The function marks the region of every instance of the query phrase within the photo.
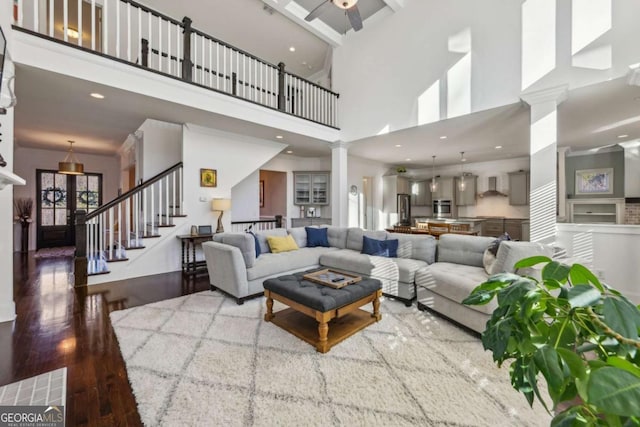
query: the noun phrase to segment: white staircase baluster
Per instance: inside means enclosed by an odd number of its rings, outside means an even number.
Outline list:
[[[104,25],[103,30],[104,34],[103,39],[103,54],[108,54],[108,27],[109,29],[108,20],[108,4],[110,0],[104,0],[103,7],[103,21]]]
[[[95,0],[91,0],[91,50],[96,50],[95,42],[96,30],[95,26],[96,22],[96,17]]]
[[[68,12],[68,0],[63,0],[63,41],[68,42]]]
[[[140,236],[140,231],[139,227],[140,219],[140,197],[141,193],[139,192],[135,194],[134,203],[134,226],[135,234],[136,246],[139,246]]]
[[[172,213],[175,217],[176,213],[176,171],[173,171],[171,175],[172,177],[172,207],[173,205],[172,212]]]
[[[54,37],[54,2],[50,0],[49,5],[49,37]],[[21,11],[19,7],[18,14],[18,25],[22,27],[21,15]]]
[[[158,226],[160,226],[162,222],[163,195],[163,191],[162,180],[157,181],[158,191],[158,211],[157,215],[158,221]]]
[[[170,21],[167,21],[167,73],[171,75],[172,75],[172,71],[171,52],[171,33],[172,25]]]
[[[181,35],[180,26],[178,26],[176,32],[176,70],[177,68],[176,76],[181,77],[182,69],[180,62],[180,58],[181,56],[180,52],[181,46]]]
[[[127,11],[127,59],[130,63],[131,61],[131,6],[128,2],[126,7]]]
[[[152,47],[152,14],[148,12],[147,11],[147,16],[148,26],[147,30],[149,51],[149,57],[150,59],[148,63],[149,67],[152,67],[152,60],[153,56]]]
[[[78,12],[77,10],[78,35],[79,33],[77,44],[78,42],[78,46],[82,46],[83,36],[82,38],[83,31],[82,10],[82,0],[78,0],[77,3]],[[36,9],[39,2],[35,0]]]
[[[142,14],[143,12],[141,8],[137,8],[138,28],[137,42],[138,48],[138,59],[137,61],[138,65],[142,65]]]
[[[146,236],[148,234],[146,225],[147,221],[146,216],[147,218],[148,204],[148,198],[147,196],[148,192],[148,188],[144,188],[143,191],[141,202],[142,210],[142,222],[141,220],[142,230],[143,236]]]
[[[158,69],[161,72],[163,68],[162,66],[163,62],[162,57],[162,19],[159,15],[158,18]]]
[[[180,200],[179,211],[181,215],[184,215],[184,211],[183,190],[183,168],[179,168],[179,186],[178,188],[180,196]]]
[[[154,225],[154,221],[155,215],[154,217],[155,208],[154,210],[155,204],[154,184],[149,187],[150,189],[150,219],[151,231],[151,235],[155,235]]]
[[[108,211],[109,214],[108,219],[109,232],[108,233],[108,247],[109,259],[113,259],[113,254],[114,232],[114,208],[110,208]]]
[[[165,199],[164,220],[164,224],[168,226],[171,222],[169,220],[169,211],[170,213],[169,206],[169,177],[167,176],[163,178],[163,179],[165,183]]]
[[[126,206],[125,211],[126,219],[125,217],[126,223],[126,237],[127,247],[131,247],[131,197],[130,197],[126,199]]]
[[[37,1],[33,3],[34,8],[33,9],[33,30],[39,33],[40,33],[39,22],[39,2]],[[22,3],[22,0],[20,0],[18,4],[19,9],[20,8]]]
[[[123,205],[122,203],[118,203],[118,217],[116,222],[118,226],[117,234],[116,236],[117,240],[116,243],[118,251],[121,247],[123,242],[123,225],[124,223],[122,215],[122,209]]]
[[[116,28],[115,33],[116,31],[115,50],[115,56],[120,59],[120,5],[121,1],[120,0],[116,0],[116,11],[115,15],[116,23]]]

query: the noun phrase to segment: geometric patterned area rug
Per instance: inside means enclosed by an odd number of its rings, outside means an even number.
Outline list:
[[[524,397],[511,387],[507,368],[496,368],[489,352],[484,352],[478,338],[440,318],[392,300],[383,300],[381,306],[382,319],[335,346],[326,354],[317,353],[312,346],[263,319],[265,298],[251,300],[240,306],[218,292],[205,291],[199,293],[110,313],[142,420],[145,425],[306,426],[346,425],[351,426],[548,426],[551,418],[537,401],[531,409]],[[274,312],[285,307],[274,302]]]
[[[73,257],[75,252],[75,246],[63,246],[65,247],[44,248],[40,249],[35,253],[34,258],[40,258],[63,257]]]
[[[66,405],[67,367],[62,368],[0,387],[0,405],[6,405],[10,406],[21,405],[39,405],[62,406]]]

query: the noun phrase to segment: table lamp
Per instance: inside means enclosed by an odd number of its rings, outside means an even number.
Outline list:
[[[214,198],[211,205],[212,211],[216,211],[220,212],[217,225],[216,233],[223,233],[224,229],[222,223],[222,218],[224,211],[231,209],[231,199],[219,198]]]

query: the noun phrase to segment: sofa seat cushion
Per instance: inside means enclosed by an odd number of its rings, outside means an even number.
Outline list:
[[[247,268],[247,279],[251,281],[262,277],[271,276],[276,274],[307,267],[311,268],[319,265],[319,258],[323,253],[337,251],[336,248],[317,247],[311,248],[307,247],[292,251],[277,253],[264,253],[256,260],[252,268]]]
[[[320,264],[325,267],[346,271],[375,278],[393,280],[408,283],[413,283],[417,271],[422,268],[428,265],[426,262],[419,260],[395,258],[389,258],[378,256],[374,256],[363,254],[349,249],[345,249],[323,254],[320,258]]]
[[[416,274],[416,285],[422,287],[426,288],[457,303],[461,303],[476,287],[487,280],[488,276],[483,267],[472,266],[445,262],[437,262],[421,269]],[[489,304],[477,306],[468,306],[469,308],[483,313],[490,314],[497,308],[497,303],[494,298]]]

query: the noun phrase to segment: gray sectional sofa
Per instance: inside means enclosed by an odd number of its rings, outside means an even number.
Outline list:
[[[490,277],[483,265],[483,254],[495,238],[450,234],[441,235],[439,241],[428,235],[414,235],[329,226],[327,232],[329,247],[307,247],[305,227],[289,229],[277,229],[256,233],[262,254],[256,258],[254,237],[247,233],[226,233],[214,235],[214,241],[204,243],[203,247],[212,289],[219,289],[235,297],[239,305],[246,300],[263,294],[263,282],[267,279],[319,267],[326,267],[381,280],[384,295],[397,299],[410,306],[417,296],[419,309],[428,308],[476,331],[481,332],[495,305],[466,307],[460,303],[478,285]],[[492,274],[501,271],[514,271],[513,266],[518,259],[541,254],[552,256],[551,247],[529,242],[501,242]],[[389,258],[362,254],[363,236],[380,240],[395,239],[399,241],[397,258]],[[268,253],[267,235],[285,236],[290,233],[300,249],[279,253]]]

